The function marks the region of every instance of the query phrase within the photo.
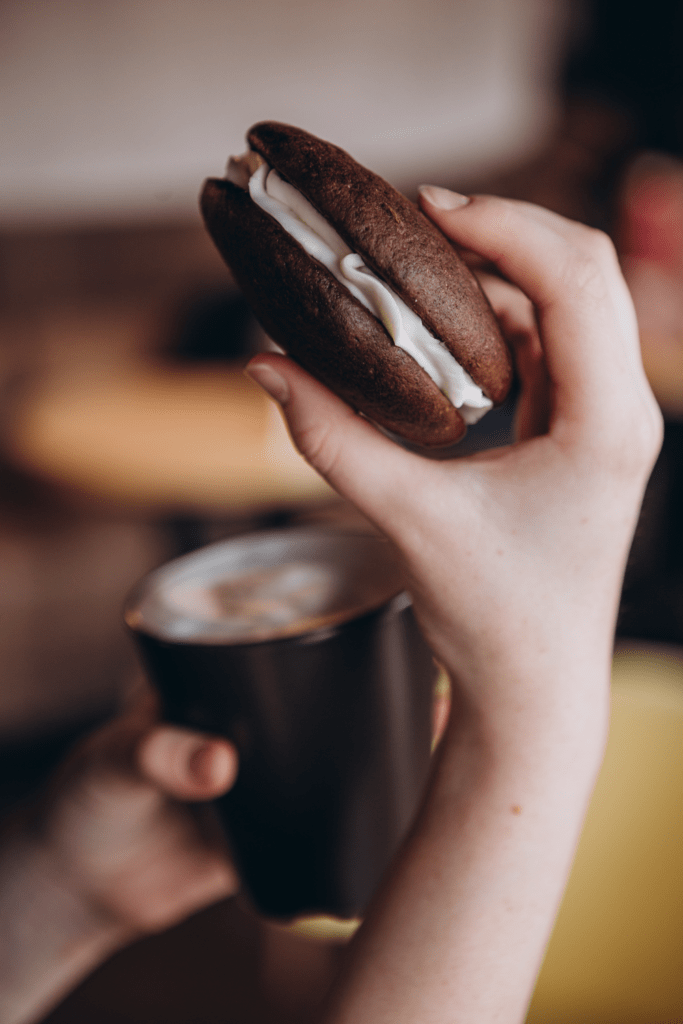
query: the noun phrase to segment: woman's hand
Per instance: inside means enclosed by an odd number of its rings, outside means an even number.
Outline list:
[[[39,804],[29,810],[6,836],[0,850],[0,886],[4,904],[0,922],[0,1018],[4,1024],[27,1024],[43,1015],[67,991],[106,956],[137,937],[169,927],[195,911],[237,891],[238,880],[211,818],[198,803],[223,794],[233,784],[237,770],[236,751],[225,740],[155,723],[154,701],[145,693],[130,712],[96,732],[74,751]]]
[[[453,712],[439,751],[426,800],[413,830],[355,940],[326,1018],[335,1024],[356,1022],[518,1024],[523,1018],[562,893],[607,734],[610,655],[623,571],[644,488],[661,442],[661,419],[642,370],[635,316],[611,243],[604,235],[528,204],[426,189],[421,208],[454,243],[496,270],[484,283],[515,357],[522,390],[517,415],[518,441],[507,447],[449,461],[431,461],[392,443],[288,359],[273,355],[253,359],[247,371],[280,402],[295,444],[317,470],[393,541],[407,571],[416,611],[426,637],[452,680]]]
[[[437,657],[454,673],[476,702],[488,701],[492,666],[543,661],[560,686],[564,661],[597,657],[605,675],[623,570],[644,487],[661,440],[660,417],[641,367],[635,316],[611,243],[605,235],[528,204],[479,196],[466,203],[452,193],[426,190],[422,207],[451,240],[493,265],[501,276],[486,278],[487,291],[514,353],[522,389],[517,416],[519,441],[509,447],[446,462],[426,460],[393,444],[289,360],[276,356],[258,356],[248,371],[280,400],[295,443],[317,470],[394,541],[408,570],[417,614]],[[441,208],[429,200],[435,197],[457,205]],[[487,681],[482,691],[481,670],[486,666]],[[490,711],[502,694],[492,692]]]

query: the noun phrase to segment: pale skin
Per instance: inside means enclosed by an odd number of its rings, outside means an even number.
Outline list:
[[[607,735],[610,655],[622,574],[644,487],[661,442],[661,419],[642,371],[635,315],[610,242],[600,234],[529,204],[426,190],[420,204],[447,237],[492,268],[484,282],[515,356],[522,383],[516,444],[489,453],[448,462],[428,461],[393,444],[284,356],[258,356],[248,371],[280,403],[295,442],[312,464],[392,540],[407,570],[419,621],[435,654],[451,676],[454,703],[425,802],[414,828],[355,939],[321,1019],[336,1024],[366,1021],[370,1024],[518,1024],[523,1018],[568,873]],[[2,914],[0,942],[14,952],[0,968],[0,1017],[9,1024],[30,1023],[105,956],[135,936],[164,927],[237,887],[233,871],[181,802],[214,797],[230,785],[238,769],[233,749],[222,741],[152,724],[144,707],[89,742],[32,828],[18,829],[6,846],[0,876],[15,914]],[[32,916],[51,923],[28,939],[25,921]]]

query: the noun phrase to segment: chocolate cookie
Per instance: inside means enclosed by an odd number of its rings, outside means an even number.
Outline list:
[[[410,354],[396,345],[379,319],[327,267],[313,258],[274,218],[255,203],[246,189],[228,180],[209,179],[204,186],[201,203],[206,226],[267,333],[306,369],[373,421],[418,444],[437,447],[457,441],[465,431],[464,418]],[[292,126],[266,122],[254,126],[247,135],[250,148],[304,196],[354,253],[414,311],[432,336],[441,342],[492,402],[498,404],[506,395],[512,376],[511,360],[492,311],[474,277],[446,239],[410,201],[339,148]],[[244,184],[260,160],[252,154]]]

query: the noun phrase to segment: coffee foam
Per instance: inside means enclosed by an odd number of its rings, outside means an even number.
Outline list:
[[[338,581],[329,567],[312,565],[302,562],[292,562],[272,567],[252,570],[234,578],[220,581],[209,586],[186,582],[172,586],[164,596],[169,609],[180,613],[180,621],[196,622],[196,633],[209,631],[213,635],[232,642],[282,636],[303,632],[333,623],[343,617],[348,609],[339,606]]]
[[[401,582],[396,569],[384,561],[375,563],[371,548],[367,558],[351,562],[343,547],[338,554],[288,550],[283,546],[270,562],[270,556],[253,561],[246,558],[236,564],[222,561],[223,554],[209,548],[170,563],[151,576],[152,582],[126,611],[126,621],[133,629],[151,633],[170,642],[224,643],[231,644],[258,642],[299,635],[337,625],[377,608],[401,590]]]

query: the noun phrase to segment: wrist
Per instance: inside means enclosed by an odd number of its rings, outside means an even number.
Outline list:
[[[550,716],[575,715],[586,705],[603,706],[609,694],[616,608],[580,617],[572,614],[560,604],[538,613],[516,614],[491,612],[489,619],[484,618],[457,633],[444,636],[442,643],[433,645],[453,684],[470,706],[483,716],[509,713],[512,703],[519,712],[532,714],[543,711]]]
[[[562,894],[604,748],[607,715],[601,709],[608,702],[590,702],[592,724],[583,737],[579,715],[555,712],[552,702],[507,701],[507,714],[493,708],[489,700],[466,699],[456,682],[450,723],[437,751],[427,796],[407,841],[356,941],[356,973],[365,975],[368,1005],[348,1011],[341,997],[335,1021],[370,1019],[373,998],[383,1019],[417,1020],[424,1009],[425,991],[442,992],[442,1020],[522,1020]],[[366,967],[374,960],[383,975],[393,977],[400,995],[388,1013],[386,988],[375,984]],[[486,676],[475,680],[483,687],[491,682]]]
[[[7,841],[0,855],[0,885],[3,890],[4,909],[0,925],[0,946],[7,951],[0,960],[0,1019],[7,1024],[26,1024],[41,1017],[89,973],[109,956],[134,938],[130,930],[93,906],[69,885],[49,849],[31,836],[18,835]]]
[[[525,660],[508,658],[494,671],[490,662],[480,673],[473,664],[468,672],[451,670],[451,712],[441,743],[441,764],[439,770],[445,778],[457,778],[463,770],[489,776],[497,772],[504,778],[516,778],[520,784],[536,788],[542,778],[552,790],[567,773],[579,787],[592,786],[602,761],[608,734],[610,711],[610,674],[611,658],[596,651],[593,656],[562,660],[546,659]]]

